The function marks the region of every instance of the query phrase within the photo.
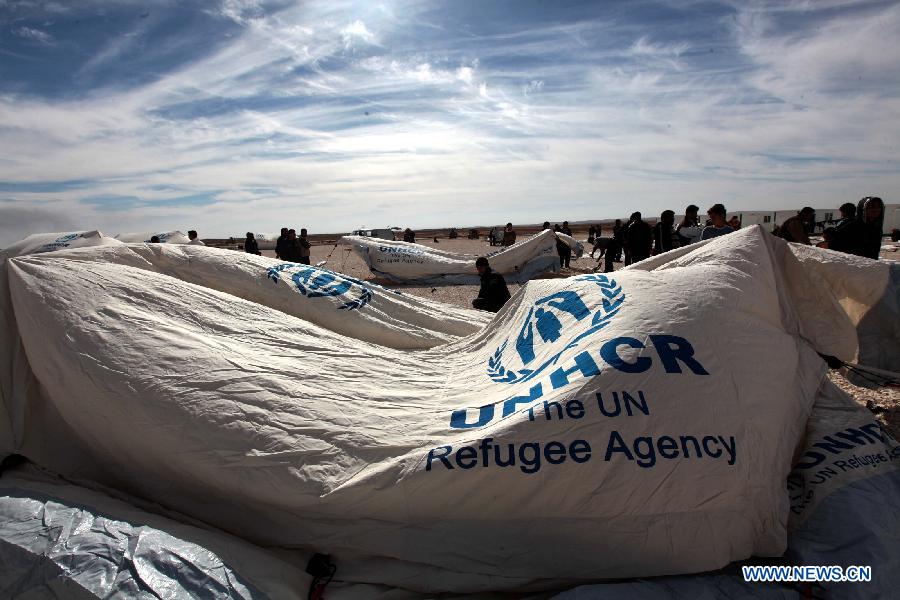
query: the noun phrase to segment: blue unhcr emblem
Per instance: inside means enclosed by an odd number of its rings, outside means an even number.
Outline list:
[[[61,236],[52,242],[43,245],[36,250],[35,253],[40,253],[58,250],[68,247],[72,241],[82,236],[82,233],[73,233]]]
[[[359,309],[366,305],[372,298],[372,292],[363,282],[329,270],[295,263],[284,263],[267,268],[267,276],[276,283],[280,280],[280,272],[291,269],[297,269],[291,274],[291,278],[300,293],[309,298],[336,296],[346,296],[355,286],[360,290],[359,298],[349,300],[340,305],[337,309],[354,310]]]
[[[606,327],[621,307],[625,299],[625,294],[615,280],[600,274],[577,276],[576,281],[592,282],[598,286],[602,295],[602,302],[593,314],[576,291],[566,290],[543,297],[536,301],[529,311],[515,341],[514,348],[522,366],[516,370],[505,367],[503,361],[510,339],[506,340],[488,360],[487,374],[494,381],[512,384],[529,381],[541,374],[546,368],[557,363],[565,352],[579,345],[581,341]],[[563,329],[576,326],[582,331],[542,363],[535,364],[537,353],[535,349],[538,344],[554,344],[563,337]],[[564,322],[571,323],[567,327]]]

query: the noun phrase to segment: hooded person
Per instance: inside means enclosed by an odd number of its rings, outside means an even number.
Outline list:
[[[490,266],[487,258],[483,257],[479,257],[476,261],[475,265],[481,280],[481,286],[479,292],[478,297],[472,301],[473,308],[493,312],[498,312],[511,297],[505,281],[502,275],[493,271]]]
[[[860,200],[857,211],[857,218],[864,226],[862,234],[862,256],[877,260],[879,257],[883,234],[884,204],[881,198],[869,196]]]

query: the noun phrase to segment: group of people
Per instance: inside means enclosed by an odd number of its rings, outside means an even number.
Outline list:
[[[881,197],[868,196],[860,200],[857,205],[846,203],[840,207],[841,218],[832,226],[825,229],[823,234],[824,240],[816,246],[878,260],[882,243],[883,227],[885,208]]]
[[[308,238],[307,229],[301,228],[299,238],[296,233],[296,230],[283,227],[277,240],[275,249],[276,257],[285,261],[310,265],[310,252],[311,244]],[[245,252],[260,254],[255,238],[250,245],[253,234],[248,231],[245,246]]]
[[[731,233],[741,227],[741,221],[733,216],[728,220],[725,205],[717,203],[709,207],[705,223],[701,226],[698,206],[691,204],[685,209],[685,215],[679,224],[675,225],[675,213],[671,210],[663,211],[654,227],[643,220],[640,212],[633,212],[627,224],[616,218],[611,237],[603,238],[601,227],[592,225],[588,231],[588,242],[594,245],[591,258],[597,250],[601,251],[599,259],[604,259],[604,272],[613,272],[613,262],[621,262],[624,253],[624,264],[628,265],[679,247]],[[840,207],[841,218],[823,231],[824,241],[816,246],[878,260],[882,241],[885,206],[881,198],[867,195],[856,204],[846,203]],[[510,297],[503,276],[492,271],[486,258],[482,257],[475,264],[481,279],[479,295],[473,302],[473,308],[497,312]],[[774,230],[774,234],[790,242],[811,245],[810,235],[815,225],[815,210],[809,207],[805,207]],[[571,255],[571,247],[557,238],[557,251],[560,257],[560,266],[568,268]],[[572,236],[567,222],[553,227],[554,231]],[[550,229],[550,222],[544,222],[543,229]],[[512,230],[511,224],[507,224],[507,229]]]
[[[516,243],[517,234],[511,222],[506,224],[504,228],[499,232],[496,227],[491,228],[488,234],[488,241],[491,246],[498,245],[505,247],[511,246]],[[473,239],[471,235],[469,239]]]
[[[594,228],[592,259],[595,251],[601,250],[599,259],[604,259],[604,272],[612,272],[614,268],[613,263],[622,261],[624,253],[624,264],[628,265],[661,253],[699,241],[727,234],[741,227],[740,221],[734,217],[728,222],[726,208],[720,203],[716,203],[707,210],[707,220],[701,228],[699,217],[699,207],[692,204],[685,209],[685,216],[676,227],[674,210],[664,210],[654,226],[644,221],[641,212],[637,211],[631,214],[628,222],[623,224],[621,219],[616,219],[611,238],[602,238],[600,226]],[[588,235],[591,242],[591,230]]]

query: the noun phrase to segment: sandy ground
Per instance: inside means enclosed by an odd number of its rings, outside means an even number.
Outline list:
[[[314,245],[311,250],[311,264],[326,260],[325,267],[361,280],[376,282],[412,294],[437,300],[462,307],[470,307],[472,299],[477,296],[479,285],[399,285],[379,280],[372,275],[363,261],[348,246]],[[887,428],[895,439],[900,440],[900,388],[882,388],[871,390],[853,385],[838,372],[834,371],[829,374],[830,379],[863,406],[867,407]],[[431,239],[421,240],[417,243],[450,251],[473,255],[473,274],[475,274],[474,258],[499,248],[489,246],[486,241],[462,239],[439,239],[438,243]],[[597,262],[586,254],[580,259],[571,261],[571,267],[548,277],[565,277],[590,272]],[[882,258],[889,260],[900,260],[900,252],[882,252]],[[509,284],[511,294],[515,294],[521,284]],[[264,255],[275,257],[273,251],[263,251]],[[615,263],[617,269],[622,267],[622,263]]]
[[[462,307],[471,307],[471,302],[477,295],[480,285],[400,285],[375,278],[361,258],[347,246],[339,245],[318,246],[314,245],[311,249],[311,263],[315,264],[321,261],[326,261],[325,267],[358,279],[371,281],[418,296],[430,298]],[[441,239],[436,243],[431,239],[416,241],[425,246],[440,248],[441,250],[473,255],[472,276],[477,276],[474,264],[475,257],[500,249],[499,245],[492,248],[486,241],[462,239]],[[590,272],[597,262],[585,256],[578,260],[572,259],[570,263],[571,267],[557,274],[549,274],[548,277],[565,277]],[[521,284],[509,283],[510,293],[515,294]],[[274,257],[274,251],[262,251],[263,255]]]

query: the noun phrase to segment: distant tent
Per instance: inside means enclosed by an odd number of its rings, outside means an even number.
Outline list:
[[[140,243],[138,242],[150,243],[151,239],[155,236],[159,238],[159,243],[180,244],[187,244],[191,241],[185,234],[180,231],[170,231],[168,232],[151,232],[125,233],[119,234],[115,236],[117,240],[127,243]]]

